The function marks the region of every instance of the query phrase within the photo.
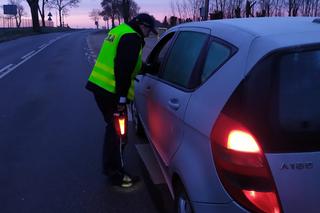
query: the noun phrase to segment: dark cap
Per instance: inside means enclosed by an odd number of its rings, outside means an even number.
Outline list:
[[[141,24],[151,29],[152,32],[157,35],[158,33],[156,29],[155,28],[155,21],[153,17],[145,13],[140,13],[142,14],[138,14],[135,18],[132,19],[139,24]]]

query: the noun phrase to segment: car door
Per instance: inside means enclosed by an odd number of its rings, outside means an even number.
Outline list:
[[[189,100],[193,90],[193,75],[198,68],[197,66],[201,55],[208,40],[210,31],[205,29],[181,29],[172,43],[170,49],[167,54],[165,62],[161,66],[159,75],[150,79],[149,86],[150,94],[146,102],[146,110],[148,121],[148,129],[149,135],[154,146],[165,164],[168,166],[170,160],[176,151],[180,144],[183,136],[184,116]]]
[[[146,66],[143,67],[143,74],[137,76],[135,84],[135,104],[139,113],[142,122],[146,133],[149,137],[149,125],[147,113],[148,111],[147,101],[152,93],[151,86],[155,84],[155,80],[159,74],[160,69],[165,59],[166,54],[169,49],[171,43],[174,38],[175,32],[170,32],[162,38],[156,45],[152,50],[146,61]]]

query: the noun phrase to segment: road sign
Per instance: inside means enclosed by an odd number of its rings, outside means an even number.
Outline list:
[[[205,7],[201,7],[200,10],[200,15],[203,19],[205,15]]]
[[[17,15],[17,5],[3,5],[4,14],[9,15]]]

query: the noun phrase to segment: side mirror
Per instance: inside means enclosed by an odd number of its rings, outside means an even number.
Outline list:
[[[140,74],[139,74],[135,76],[134,80],[136,83],[140,83],[138,82],[143,81],[144,75]]]

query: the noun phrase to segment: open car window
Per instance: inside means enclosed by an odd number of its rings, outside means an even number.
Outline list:
[[[160,68],[164,62],[165,60],[166,55],[170,47],[175,34],[173,31],[172,33],[170,33],[161,39],[158,43],[154,48],[148,57],[146,61],[146,62],[148,66],[146,72],[153,75],[158,75]]]

